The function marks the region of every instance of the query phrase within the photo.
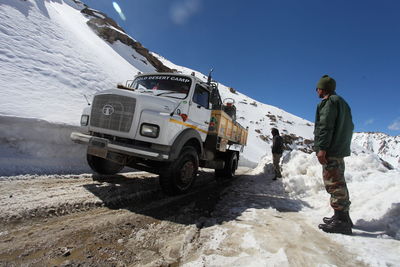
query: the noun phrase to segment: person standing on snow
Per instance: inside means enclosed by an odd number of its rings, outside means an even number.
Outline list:
[[[279,133],[278,129],[272,127],[271,132],[271,133],[273,137],[272,151],[273,159],[274,172],[274,176],[273,180],[275,180],[282,177],[280,167],[279,165],[280,161],[283,151],[283,140]]]
[[[352,228],[353,224],[349,215],[350,199],[344,175],[345,165],[343,158],[350,155],[350,147],[354,126],[352,119],[351,110],[346,101],[335,93],[336,85],[336,81],[327,75],[325,75],[318,81],[316,90],[318,95],[322,100],[317,106],[314,133],[314,148],[319,162],[323,168],[323,179],[326,190],[330,195],[330,204],[334,211],[333,217],[323,217],[324,224],[320,224],[319,228],[325,232],[332,233],[352,234]]]

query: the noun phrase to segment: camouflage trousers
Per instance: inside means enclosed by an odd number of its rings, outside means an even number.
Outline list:
[[[331,207],[335,210],[344,211],[348,211],[351,203],[349,199],[349,194],[346,183],[344,175],[345,168],[345,164],[343,158],[327,157],[328,163],[325,165],[323,165],[323,179],[326,191],[331,195],[330,199],[330,203]]]
[[[278,177],[281,177],[281,173],[280,164],[279,166],[280,162],[280,161],[282,154],[277,154],[273,153],[273,163],[275,175]]]

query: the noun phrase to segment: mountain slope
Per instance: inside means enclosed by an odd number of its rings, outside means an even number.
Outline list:
[[[78,125],[81,111],[86,105],[85,94],[90,99],[95,92],[113,87],[117,84],[133,78],[137,72],[154,72],[158,70],[169,71],[174,70],[191,75],[193,70],[175,65],[157,54],[151,53],[123,31],[118,25],[104,14],[91,9],[77,1],[19,1],[1,0],[0,18],[2,22],[0,26],[0,57],[2,64],[0,71],[0,83],[7,86],[0,93],[0,115],[39,119],[57,123]],[[244,126],[249,128],[249,139],[241,163],[255,166],[263,155],[270,152],[270,127],[278,127],[283,134],[287,134],[287,147],[295,147],[297,143],[303,146],[303,140],[312,138],[312,123],[274,107],[263,104],[242,94],[234,89],[220,84],[219,88],[223,98],[232,98],[236,101],[238,121]],[[196,72],[197,77],[206,78],[201,72]]]
[[[88,19],[79,12],[82,7],[71,1],[26,1],[2,0],[0,7],[0,60],[1,64],[0,73],[0,82],[4,89],[0,91],[0,114],[42,119],[60,123],[77,124],[82,110],[86,103],[83,94],[91,95],[98,91],[113,87],[117,83],[130,79],[140,70],[128,62],[121,56],[108,44],[100,39],[86,23]],[[141,67],[140,71],[155,71],[154,67]],[[123,47],[119,42],[114,46]]]
[[[175,71],[187,74],[194,72],[197,77],[206,80],[206,76],[200,72],[176,65],[161,56],[149,51],[127,34],[111,19],[101,12],[93,10],[76,0],[53,1],[37,0],[19,1],[9,0],[0,0],[0,82],[4,88],[0,91],[0,115],[44,120],[50,122],[72,125],[78,125],[81,111],[86,105],[85,95],[90,101],[93,94],[99,91],[114,87],[118,83],[122,83],[133,78],[137,72]],[[219,88],[223,98],[233,98],[237,109],[237,120],[244,126],[249,128],[249,140],[241,159],[241,165],[256,166],[262,156],[270,154],[271,139],[270,130],[273,126],[278,128],[283,136],[287,150],[298,149],[311,153],[313,124],[310,122],[275,107],[261,103],[242,94],[239,90],[220,84]],[[367,151],[377,153],[396,168],[398,146],[389,149],[380,149],[367,144],[366,138],[356,137],[355,142],[372,149]],[[13,137],[0,135],[10,145],[10,138],[18,138],[18,130],[14,130]],[[67,133],[63,133],[63,140],[67,141]],[[383,137],[378,137],[385,142],[392,144]],[[21,150],[26,152],[28,145]],[[20,137],[27,142],[26,137]]]
[[[353,137],[353,141],[365,149],[372,152],[376,154],[381,158],[391,164],[392,167],[396,168],[400,168],[400,158],[399,154],[400,148],[400,136],[390,136],[386,134],[382,133],[355,133]]]

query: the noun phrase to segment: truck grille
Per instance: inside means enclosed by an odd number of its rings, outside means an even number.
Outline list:
[[[90,123],[91,126],[96,127],[118,131],[125,132],[129,132],[132,122],[134,114],[136,102],[136,99],[124,96],[108,94],[101,95],[95,96],[92,107]]]

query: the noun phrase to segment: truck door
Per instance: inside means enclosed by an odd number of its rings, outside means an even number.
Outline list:
[[[208,130],[211,113],[210,95],[210,91],[205,88],[199,84],[196,84],[195,89],[192,100],[191,99],[190,104],[188,118],[188,123],[195,126],[199,132],[203,141],[205,140]]]

